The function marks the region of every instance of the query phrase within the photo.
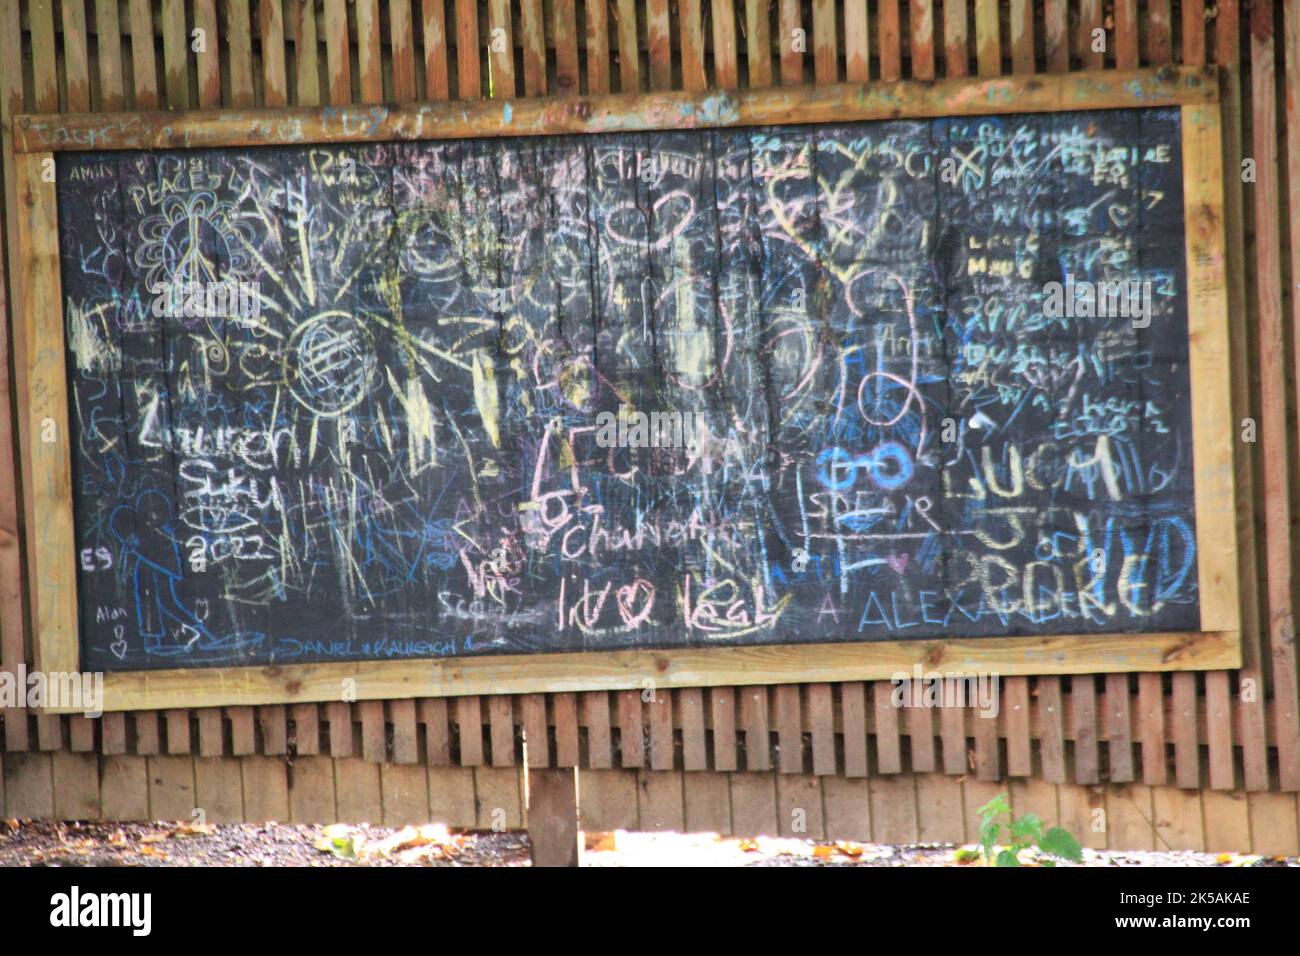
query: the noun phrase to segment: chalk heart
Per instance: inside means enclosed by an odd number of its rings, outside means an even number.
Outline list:
[[[622,621],[628,625],[637,625],[644,621],[649,615],[653,607],[655,592],[654,586],[643,579],[638,579],[619,588],[616,592],[617,607]]]
[[[885,560],[890,568],[900,575],[904,573],[908,564],[910,556],[907,552],[902,554],[892,554],[887,556]]]

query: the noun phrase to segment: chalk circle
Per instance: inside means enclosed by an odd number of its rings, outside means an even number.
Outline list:
[[[285,377],[292,394],[305,408],[323,417],[335,417],[355,407],[368,392],[375,367],[373,341],[369,331],[349,313],[335,310],[317,314],[298,325],[290,336],[285,352]]]

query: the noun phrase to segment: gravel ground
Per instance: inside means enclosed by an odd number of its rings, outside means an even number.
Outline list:
[[[336,824],[331,826],[271,824],[206,825],[160,822],[142,824],[18,821],[0,821],[0,866],[530,866],[530,848],[526,832],[450,831],[439,825],[399,828]],[[951,845],[893,845],[766,838],[748,840],[703,834],[619,833],[587,836],[583,864],[596,867],[639,866],[972,866],[971,854]],[[1180,852],[1105,852],[1085,850],[1082,865],[1108,867],[1178,866],[1183,867],[1266,866],[1300,866],[1300,859],[1251,855]],[[1024,862],[1031,866],[1037,861],[1026,855]]]

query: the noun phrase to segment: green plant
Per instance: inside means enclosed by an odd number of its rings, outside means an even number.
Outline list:
[[[1047,856],[1079,863],[1083,855],[1078,841],[1066,830],[1056,826],[1044,832],[1042,821],[1034,814],[1025,814],[1013,820],[1006,793],[998,795],[977,810],[981,817],[979,840],[979,852],[986,866],[1014,867],[1020,865],[1019,856],[1021,851],[1034,847]],[[1004,825],[1000,820],[1005,817],[1007,844],[1002,846],[999,842],[1003,836]],[[1056,866],[1056,860],[1042,859],[1041,866]]]

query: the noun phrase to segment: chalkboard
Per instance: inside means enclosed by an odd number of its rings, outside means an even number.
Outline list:
[[[1152,108],[775,127],[349,145],[59,153],[57,171],[82,667],[110,671],[651,648],[1197,630],[1200,626],[1179,109]]]

